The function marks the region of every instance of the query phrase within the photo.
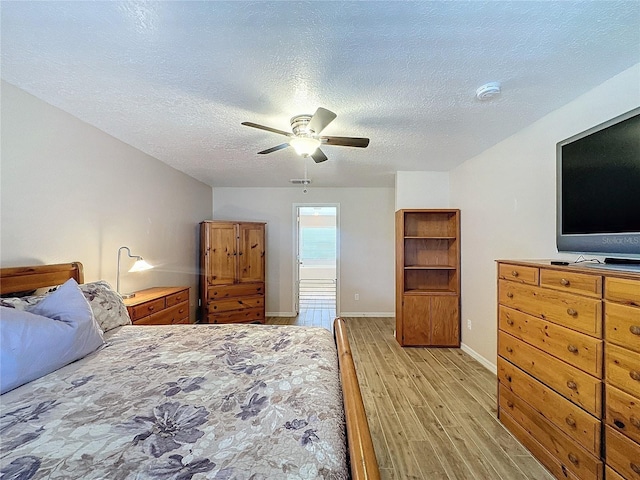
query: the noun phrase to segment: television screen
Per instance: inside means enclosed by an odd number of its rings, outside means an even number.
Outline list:
[[[579,252],[640,253],[640,108],[559,143],[558,148],[558,250]]]

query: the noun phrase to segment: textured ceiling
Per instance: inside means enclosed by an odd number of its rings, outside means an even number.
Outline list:
[[[322,148],[330,160],[319,165],[306,160],[313,186],[393,186],[395,171],[449,170],[629,67],[640,62],[640,1],[593,1],[255,2],[182,2],[160,1],[56,2],[1,1],[1,78],[211,186],[290,186],[289,179],[303,177],[303,159],[289,148],[265,156],[256,152],[282,143],[285,137],[240,125],[247,120],[288,131],[290,116],[313,112],[320,105],[339,114],[322,134],[371,138],[367,149],[327,146]],[[475,99],[475,89],[489,81],[502,82],[502,95],[488,102]]]

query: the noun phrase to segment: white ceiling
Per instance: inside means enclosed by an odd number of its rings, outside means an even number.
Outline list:
[[[289,117],[323,106],[339,114],[323,135],[370,137],[368,149],[323,146],[329,161],[319,164],[306,160],[313,186],[393,186],[395,171],[431,170],[447,171],[640,61],[640,1],[469,1],[375,2],[179,2],[175,1],[39,2],[1,1],[1,78],[211,186],[290,186],[289,179],[303,177],[303,160],[290,148],[264,156],[255,153],[284,142],[285,137],[240,125],[245,120],[289,131]],[[485,103],[475,99],[475,89],[489,81],[502,82],[502,96]]]

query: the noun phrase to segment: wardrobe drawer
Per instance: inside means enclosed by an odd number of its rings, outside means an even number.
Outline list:
[[[611,344],[607,344],[605,352],[605,363],[607,383],[615,386],[640,399],[640,354]]]
[[[213,313],[245,309],[257,307],[262,307],[264,304],[264,297],[256,295],[256,296],[233,298],[210,301],[208,305],[208,309],[209,313]]]
[[[603,342],[595,338],[521,312],[500,305],[499,310],[499,328],[517,338],[546,352],[598,378],[602,378]]]
[[[244,296],[259,295],[264,294],[264,283],[260,282],[256,283],[252,283],[216,286],[208,288],[209,300],[219,300],[229,298]]]
[[[625,478],[631,480],[640,480],[640,444],[636,443],[610,427],[605,426],[606,460],[608,464]]]
[[[573,293],[585,295],[598,298],[602,297],[602,276],[584,274],[550,269],[540,269],[540,286]]]
[[[640,307],[640,281],[620,278],[606,278],[605,283],[605,299],[614,301],[634,306]]]
[[[501,331],[498,340],[498,354],[544,383],[565,397],[597,417],[601,417],[602,407],[602,384],[600,380],[533,347]]]
[[[502,358],[498,357],[498,378],[502,385],[521,398],[525,399],[534,409],[542,414],[558,428],[593,454],[599,457],[601,448],[601,421],[594,417],[551,389]]]
[[[188,301],[189,297],[189,293],[188,289],[186,289],[181,291],[174,294],[168,295],[166,298],[166,306],[169,307],[176,305],[183,302]]]
[[[605,479],[608,480],[625,480],[623,477],[610,467],[610,466],[606,465],[605,468]]]
[[[498,296],[501,304],[578,331],[598,338],[602,338],[602,304],[601,300],[558,291],[500,280]]]
[[[607,341],[620,345],[640,353],[640,308],[617,304],[609,302],[605,302],[605,337]]]
[[[517,265],[513,265],[500,263],[498,274],[500,279],[510,280],[510,281],[534,285],[538,285],[539,273],[539,268]]]
[[[640,399],[630,395],[610,385],[606,385],[606,423],[640,444]]]
[[[131,321],[138,323],[137,321],[143,319],[144,317],[160,311],[165,308],[165,298],[160,298],[155,300],[149,301],[132,307]]]
[[[501,385],[499,393],[500,407],[506,412],[538,441],[541,445],[566,466],[568,470],[576,474],[579,478],[587,480],[597,480],[602,479],[603,465],[601,460],[588,452],[559,430],[545,418],[533,409],[522,399]]]
[[[251,308],[247,309],[217,313],[210,313],[207,317],[207,322],[211,324],[218,323],[264,323],[265,320],[263,308]]]

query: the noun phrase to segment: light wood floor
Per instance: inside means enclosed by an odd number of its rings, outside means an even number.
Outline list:
[[[470,479],[503,480],[532,479],[549,480],[553,478],[503,427],[496,418],[496,377],[471,357],[458,349],[401,348],[394,338],[394,318],[345,318],[377,457],[383,479]],[[320,311],[303,312],[296,318],[269,317],[266,323],[310,325],[332,329],[333,313]]]

